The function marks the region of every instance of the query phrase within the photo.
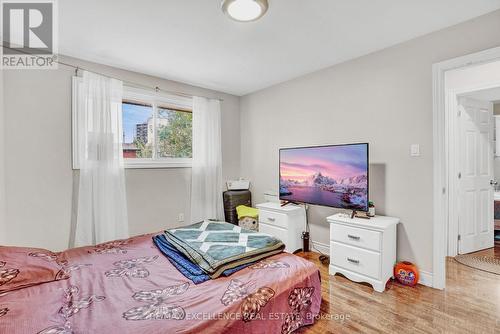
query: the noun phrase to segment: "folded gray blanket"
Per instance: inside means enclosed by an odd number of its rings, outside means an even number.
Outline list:
[[[220,276],[223,271],[273,255],[282,252],[285,246],[280,240],[270,235],[249,230],[225,222],[211,221],[207,221],[165,231],[165,237],[176,249],[202,268],[211,278],[216,278]]]

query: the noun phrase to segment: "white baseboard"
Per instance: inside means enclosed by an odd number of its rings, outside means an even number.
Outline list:
[[[433,286],[433,273],[432,273],[425,271],[420,271],[420,273],[419,284],[430,287],[432,288]]]
[[[312,240],[311,242],[312,246],[312,251],[318,251],[324,254],[329,256],[330,253],[328,244],[326,244]]]
[[[419,284],[433,288],[433,274],[430,272],[424,271],[420,271],[420,273]],[[312,247],[312,251],[318,251],[324,254],[329,255],[329,245],[324,243],[318,242],[313,240],[311,241]]]

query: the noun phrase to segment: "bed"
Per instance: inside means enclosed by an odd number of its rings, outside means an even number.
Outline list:
[[[60,253],[53,253],[46,250],[9,247],[0,247],[0,333],[30,333],[53,334],[88,333],[290,333],[303,326],[312,324],[319,311],[321,300],[319,269],[313,264],[289,253],[281,253],[260,261],[228,277],[222,277],[197,285],[185,278],[152,243],[152,235],[143,235],[128,239],[115,241],[95,246],[71,249]],[[17,279],[20,285],[10,290],[6,287]]]

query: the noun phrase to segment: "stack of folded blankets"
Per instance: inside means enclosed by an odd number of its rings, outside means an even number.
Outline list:
[[[163,234],[153,237],[153,241],[160,250],[181,273],[196,284],[217,278],[222,275],[227,276],[252,264],[262,259],[282,252],[285,246],[281,241],[267,234],[244,229],[228,223],[209,220],[183,227],[167,230]]]

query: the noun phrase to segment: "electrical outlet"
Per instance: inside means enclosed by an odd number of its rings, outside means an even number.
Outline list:
[[[185,216],[184,218],[184,213],[179,213],[178,216],[178,222],[184,222]]]

